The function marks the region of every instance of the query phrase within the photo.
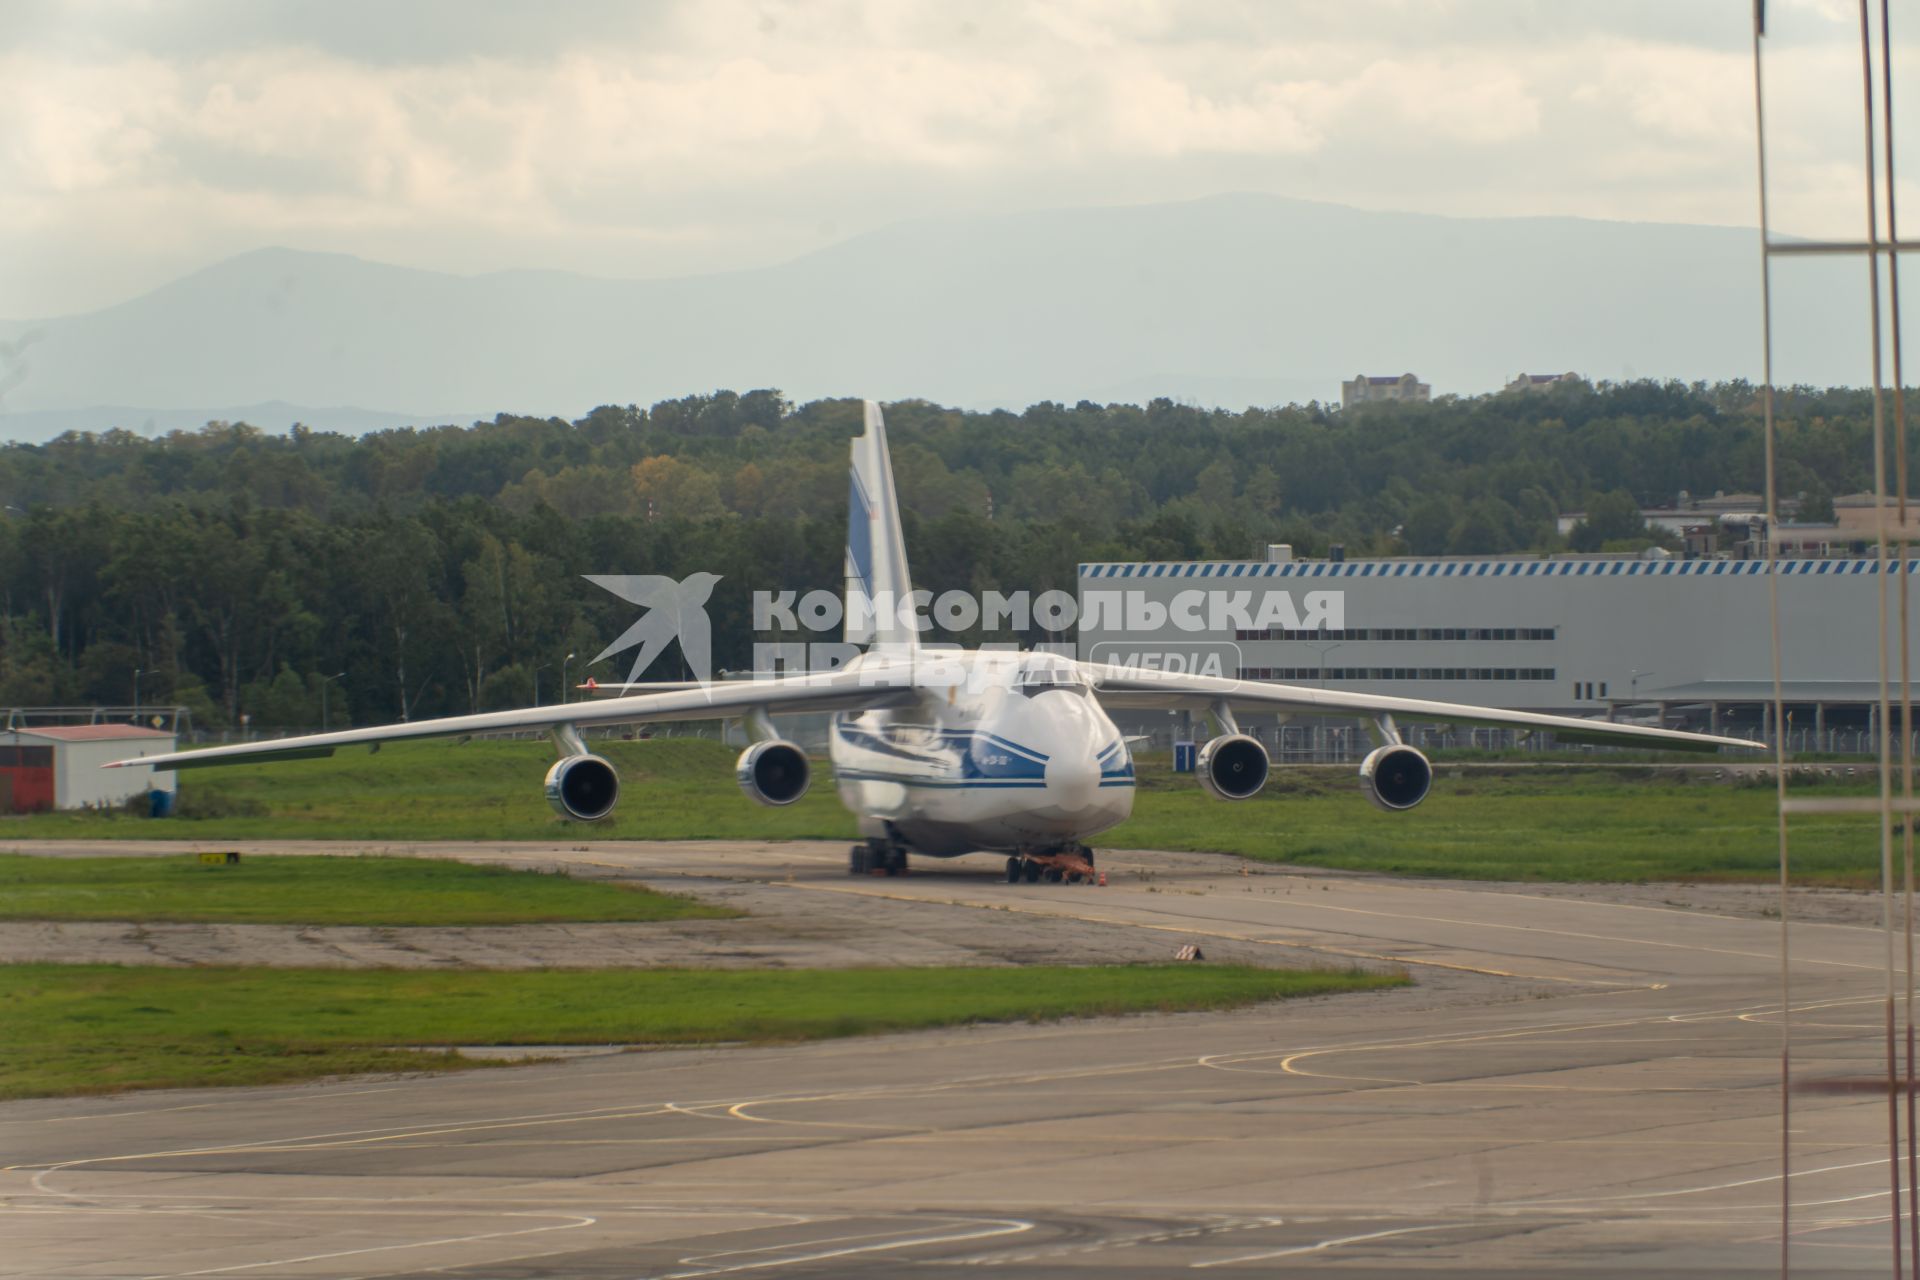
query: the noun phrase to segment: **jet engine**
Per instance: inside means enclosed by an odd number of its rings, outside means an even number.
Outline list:
[[[1367,797],[1382,810],[1403,811],[1417,806],[1429,793],[1433,778],[1432,765],[1419,750],[1403,744],[1392,744],[1376,748],[1362,762],[1360,774]]]
[[[1196,761],[1196,770],[1205,789],[1216,798],[1238,800],[1250,798],[1261,790],[1269,774],[1269,758],[1263,746],[1253,737],[1242,734],[1230,734],[1213,738],[1201,748]]]
[[[592,755],[569,755],[558,760],[547,773],[545,781],[546,798],[553,809],[564,817],[579,821],[597,821],[608,816],[616,804],[619,793],[619,780],[614,767],[605,759]]]
[[[748,747],[740,756],[736,765],[736,778],[744,793],[759,804],[776,807],[794,803],[806,793],[810,784],[810,768],[804,752],[792,742],[774,740],[760,742]]]

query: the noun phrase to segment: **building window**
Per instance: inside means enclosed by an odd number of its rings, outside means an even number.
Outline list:
[[[1350,628],[1341,629],[1240,628],[1235,630],[1235,639],[1241,641],[1549,641],[1556,639],[1556,628],[1499,627],[1495,628],[1436,627],[1410,628]]]
[[[1241,679],[1299,683],[1310,683],[1322,680],[1385,682],[1394,681],[1525,681],[1552,682],[1558,678],[1554,668],[1387,668],[1353,667],[1260,667],[1244,666],[1237,669]],[[1580,697],[1579,685],[1575,684],[1575,698]]]

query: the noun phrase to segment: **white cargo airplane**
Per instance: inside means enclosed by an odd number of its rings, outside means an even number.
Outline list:
[[[922,648],[911,616],[887,604],[908,601],[912,593],[882,414],[876,402],[866,402],[864,434],[853,441],[847,561],[848,639],[868,649],[832,672],[725,681],[553,706],[460,716],[143,757],[115,763],[170,769],[330,755],[338,747],[526,729],[549,730],[560,756],[545,778],[546,797],[556,811],[573,820],[595,821],[611,814],[621,790],[614,766],[588,750],[582,728],[721,719],[743,721],[753,741],[737,761],[736,780],[748,797],[770,807],[792,804],[809,789],[810,765],[801,748],[780,738],[770,719],[783,714],[832,713],[831,763],[842,803],[857,816],[864,843],[853,846],[849,868],[855,873],[904,871],[908,851],[943,858],[982,850],[1005,853],[1007,880],[1074,879],[1094,873],[1087,841],[1128,818],[1136,781],[1127,742],[1107,713],[1114,708],[1202,711],[1218,730],[1197,755],[1199,782],[1217,798],[1242,801],[1261,791],[1270,769],[1263,744],[1238,728],[1235,711],[1350,715],[1370,720],[1375,745],[1358,770],[1364,792],[1384,810],[1410,810],[1427,796],[1434,774],[1425,756],[1402,739],[1396,720],[1424,720],[1552,731],[1560,741],[1696,750],[1754,747],[1740,740],[1566,717],[1083,662],[1051,654]]]

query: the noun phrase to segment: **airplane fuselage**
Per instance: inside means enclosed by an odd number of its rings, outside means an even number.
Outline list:
[[[831,726],[830,754],[842,802],[860,819],[863,836],[897,839],[923,855],[950,856],[968,852],[1048,850],[1069,847],[1111,828],[1130,815],[1134,792],[1133,765],[1123,736],[1070,667],[1035,654],[947,652],[939,656],[940,670],[924,682],[916,680],[914,700],[904,705],[837,714]]]

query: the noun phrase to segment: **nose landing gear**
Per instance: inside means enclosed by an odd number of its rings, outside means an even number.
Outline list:
[[[1094,865],[1094,852],[1086,846],[1075,844],[1047,851],[1030,851],[1008,857],[1006,868],[1007,883],[1046,881],[1053,884],[1064,883],[1073,884],[1096,882],[1097,874]]]
[[[905,845],[889,840],[871,839],[851,847],[849,857],[849,875],[882,875],[893,876],[907,874],[908,851]]]

